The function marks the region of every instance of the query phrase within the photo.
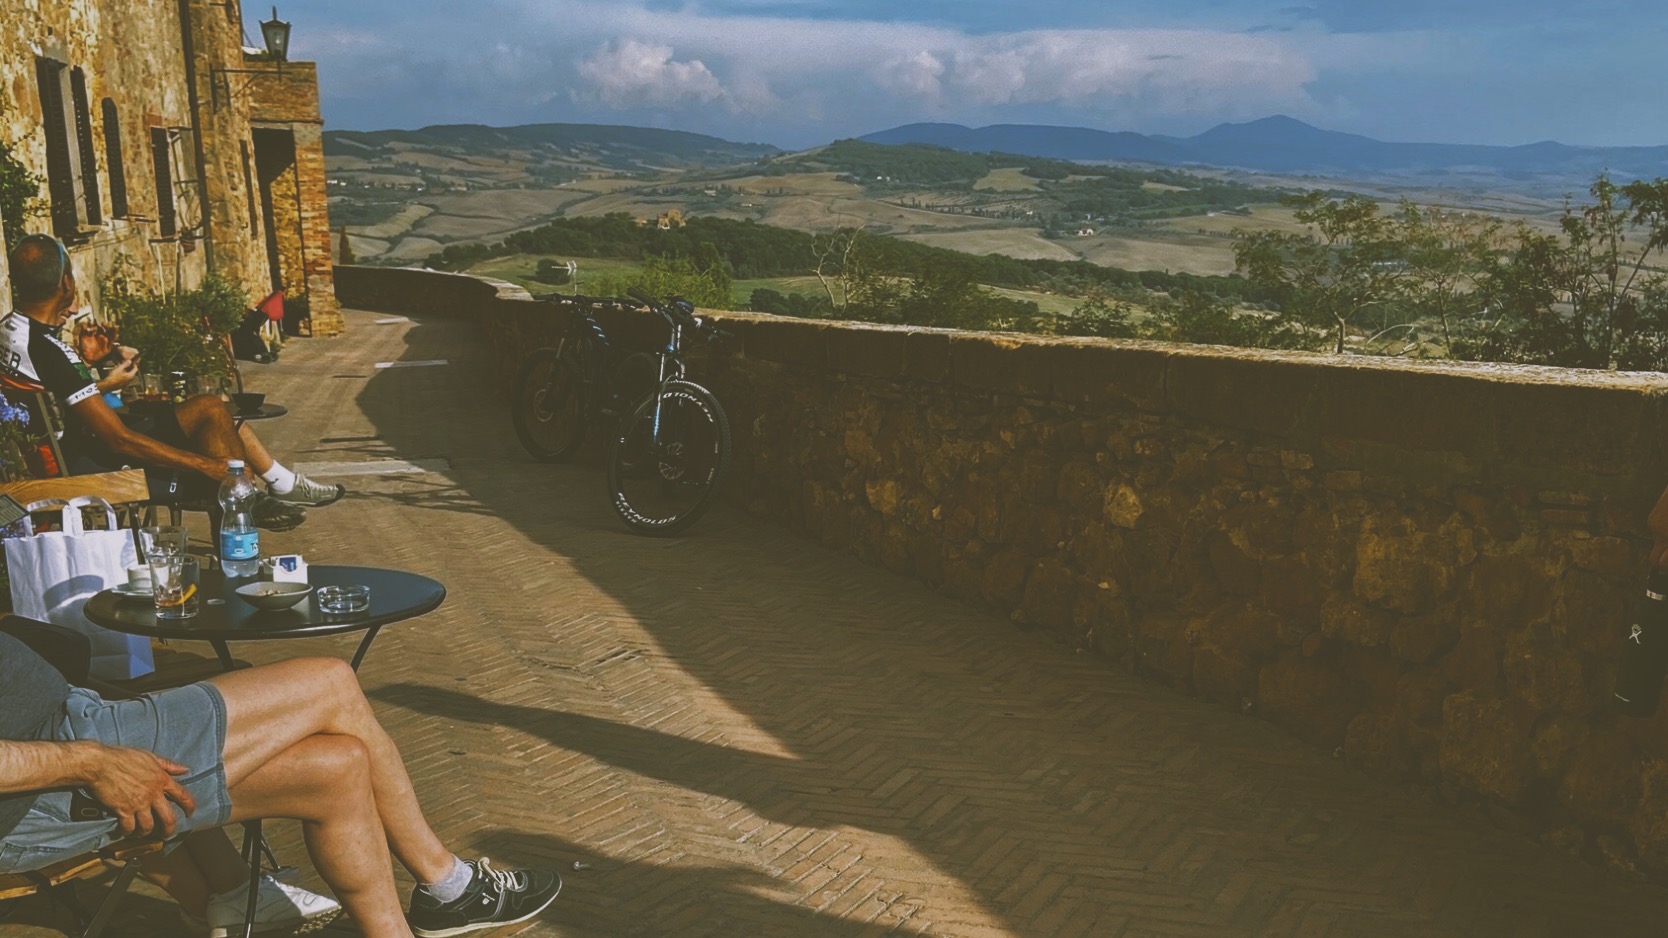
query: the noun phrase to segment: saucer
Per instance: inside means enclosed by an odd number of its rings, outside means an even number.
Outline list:
[[[122,596],[136,598],[154,598],[152,587],[137,587],[130,583],[121,583],[111,588],[112,592]]]

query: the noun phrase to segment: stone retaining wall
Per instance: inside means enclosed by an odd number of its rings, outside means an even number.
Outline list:
[[[1422,781],[1530,824],[1554,847],[1668,879],[1668,712],[1648,721],[1619,718],[1607,706],[1615,661],[1646,566],[1645,516],[1667,480],[1668,377],[1248,351],[1158,344],[962,333],[721,313],[735,348],[699,358],[693,367],[726,404],[738,448],[728,496],[840,549],[968,600],[1172,688],[1275,723],[1379,777]],[[474,315],[496,351],[496,379],[506,390],[520,355],[552,337],[568,312],[548,304],[506,299],[500,288],[464,277],[338,268],[338,288],[347,306]],[[609,328],[645,339],[655,330],[644,314],[605,311]]]

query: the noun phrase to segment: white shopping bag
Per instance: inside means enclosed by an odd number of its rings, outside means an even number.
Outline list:
[[[97,497],[82,497],[65,501],[55,500],[28,505],[29,512],[62,509],[63,530],[25,536],[4,541],[13,608],[19,615],[71,628],[90,637],[92,647],[91,676],[105,680],[126,680],[150,674],[154,668],[149,638],[111,631],[91,623],[84,614],[85,602],[100,591],[126,582],[126,569],[138,559],[130,533],[116,527],[114,508]],[[83,507],[105,512],[108,530],[85,530]]]

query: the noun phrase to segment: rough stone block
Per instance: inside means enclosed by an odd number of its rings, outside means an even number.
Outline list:
[[[1469,692],[1460,692],[1444,700],[1440,748],[1440,764],[1445,778],[1513,806],[1527,805],[1533,779],[1533,764],[1528,740],[1534,723],[1534,714],[1527,705],[1508,699],[1483,697]]]
[[[1632,819],[1640,803],[1642,791],[1640,754],[1635,746],[1618,730],[1591,734],[1573,753],[1558,792],[1559,800],[1580,817],[1599,820],[1621,826]]]
[[[1137,672],[1182,692],[1191,692],[1193,644],[1189,641],[1189,623],[1180,617],[1165,615],[1144,615],[1138,621],[1136,627],[1135,665]]]
[[[1668,872],[1668,759],[1655,758],[1647,761],[1640,775],[1641,797],[1629,829],[1636,852],[1642,862],[1659,873]]]
[[[1603,536],[1575,538],[1568,542],[1571,561],[1576,567],[1596,573],[1608,578],[1617,579],[1632,577],[1640,567],[1644,559],[1643,552],[1621,538]]]
[[[1365,712],[1352,720],[1346,729],[1343,746],[1346,763],[1378,777],[1399,778],[1411,774],[1415,767],[1413,750],[1405,728],[1394,716]]]
[[[1194,628],[1193,683],[1199,695],[1237,708],[1244,701],[1255,700],[1259,671],[1281,648],[1278,618],[1253,606],[1234,605],[1220,607]]]
[[[1258,680],[1258,708],[1271,720],[1312,744],[1331,748],[1341,744],[1347,727],[1362,707],[1356,689],[1335,662],[1322,657],[1310,658],[1295,649],[1288,649],[1261,671]]]

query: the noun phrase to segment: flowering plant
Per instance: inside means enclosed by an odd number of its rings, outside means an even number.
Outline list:
[[[30,415],[27,409],[14,403],[0,390],[0,481],[17,481],[29,477],[29,467],[24,455],[30,442]]]

